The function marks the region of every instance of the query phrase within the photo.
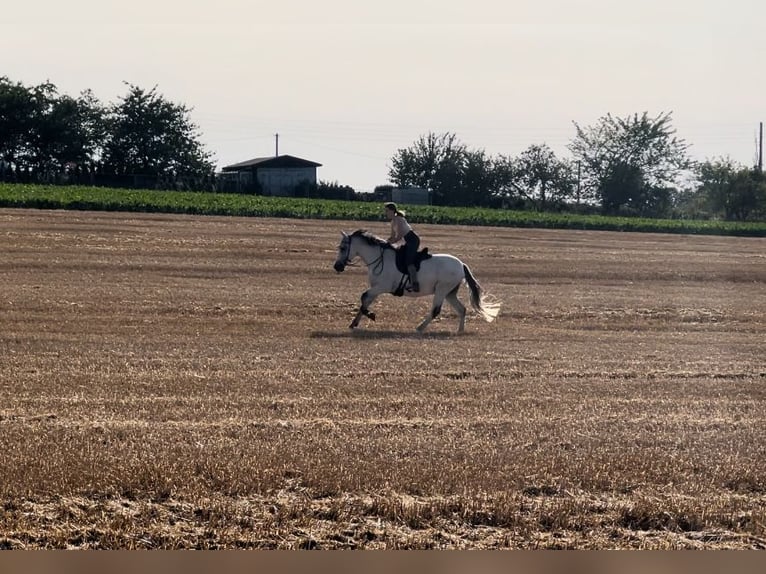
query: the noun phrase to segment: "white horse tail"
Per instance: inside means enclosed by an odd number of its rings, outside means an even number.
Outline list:
[[[488,322],[492,322],[498,315],[500,310],[500,304],[487,301],[485,295],[484,291],[471,272],[467,265],[463,264],[463,268],[465,278],[470,290],[470,298],[472,307]]]

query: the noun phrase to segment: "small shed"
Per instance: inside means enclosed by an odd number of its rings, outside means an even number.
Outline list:
[[[393,202],[407,204],[413,204],[428,205],[430,202],[430,195],[427,189],[415,187],[409,187],[405,188],[393,188],[391,191],[391,197]]]
[[[317,175],[316,170],[323,164],[289,155],[277,155],[279,156],[257,158],[226,166],[222,168],[222,181],[237,181],[239,186],[250,186],[254,192],[257,188],[263,195],[280,196],[294,196],[297,188],[302,185],[317,185]]]

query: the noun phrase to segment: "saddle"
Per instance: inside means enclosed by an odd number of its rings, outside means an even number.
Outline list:
[[[396,250],[396,266],[399,272],[406,275],[408,272],[405,262],[405,256],[404,249],[402,248]],[[416,253],[416,255],[412,263],[415,265],[416,271],[419,271],[421,262],[432,257],[428,250],[427,246]]]

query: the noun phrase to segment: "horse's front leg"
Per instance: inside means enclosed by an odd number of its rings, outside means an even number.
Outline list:
[[[358,326],[362,316],[365,316],[374,321],[376,317],[374,313],[369,311],[369,307],[377,297],[378,293],[368,290],[361,295],[361,303],[360,308],[351,324],[349,326],[352,330]]]

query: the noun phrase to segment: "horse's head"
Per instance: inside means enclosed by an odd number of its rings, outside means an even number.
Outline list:
[[[338,247],[336,260],[334,264],[334,269],[339,273],[343,271],[352,258],[351,253],[351,237],[343,231],[340,243]]]

